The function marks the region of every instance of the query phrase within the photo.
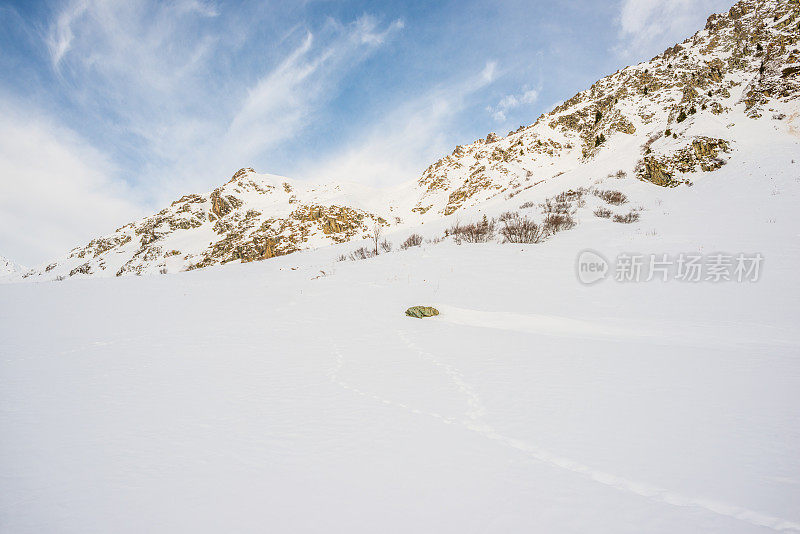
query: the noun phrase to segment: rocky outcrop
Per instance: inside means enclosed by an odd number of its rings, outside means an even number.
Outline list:
[[[644,180],[663,187],[673,187],[685,183],[691,183],[686,175],[700,171],[709,172],[719,169],[728,161],[721,156],[731,152],[730,145],[726,140],[703,137],[699,137],[691,140],[689,145],[667,154],[645,156],[637,167],[637,173],[640,179]]]
[[[510,196],[552,176],[546,170],[556,164],[562,169],[588,164],[629,136],[649,137],[655,132],[680,128],[686,137],[714,137],[696,128],[702,116],[715,116],[718,122],[737,105],[745,109],[753,119],[760,117],[768,102],[793,100],[800,95],[800,27],[800,8],[795,0],[742,0],[726,13],[709,17],[705,28],[683,42],[670,47],[650,61],[623,69],[598,81],[588,89],[575,95],[541,117],[532,125],[520,128],[503,137],[492,134],[471,144],[457,146],[453,152],[430,166],[417,181],[421,193],[411,211],[428,217],[449,215],[501,195]],[[705,172],[719,168],[721,162],[716,155],[662,154],[644,154],[639,166],[639,177],[660,185],[673,185],[685,181],[680,176],[693,166]]]
[[[97,276],[106,273],[121,275],[179,271],[236,261],[247,262],[367,237],[376,224],[383,227],[401,223],[422,224],[493,200],[507,200],[542,183],[601,161],[657,186],[670,187],[690,183],[735,157],[735,138],[726,139],[725,125],[737,120],[760,119],[767,111],[800,97],[800,6],[796,0],[741,0],[726,13],[709,17],[705,28],[648,61],[616,71],[557,106],[531,124],[502,135],[492,133],[472,143],[459,146],[427,168],[418,179],[405,185],[396,198],[363,205],[364,194],[350,194],[342,184],[310,185],[275,176],[257,174],[251,167],[238,170],[224,185],[207,194],[186,194],[162,211],[121,227],[113,233],[73,250],[63,258],[28,273],[34,277]],[[642,147],[642,151],[619,150],[620,146]]]

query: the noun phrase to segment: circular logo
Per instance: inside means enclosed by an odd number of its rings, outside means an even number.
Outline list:
[[[605,279],[609,273],[609,262],[599,253],[595,251],[586,249],[578,254],[576,265],[576,271],[578,279],[582,284],[591,285]]]

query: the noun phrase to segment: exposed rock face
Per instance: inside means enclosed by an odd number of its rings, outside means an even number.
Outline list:
[[[626,68],[598,81],[590,88],[567,100],[529,126],[499,138],[492,134],[470,145],[457,146],[454,152],[431,165],[417,182],[421,193],[413,210],[422,214],[450,215],[460,209],[501,195],[512,196],[556,174],[591,162],[607,151],[613,151],[626,137],[642,135],[642,144],[655,133],[671,128],[686,137],[712,136],[696,129],[697,118],[708,114],[720,116],[742,106],[752,118],[760,117],[770,101],[796,99],[800,92],[800,47],[798,43],[800,8],[796,0],[745,0],[736,4],[728,13],[709,17],[705,28],[683,42],[669,48],[648,62]],[[672,180],[673,169],[665,168],[662,159],[668,156],[686,160],[686,154],[668,154],[670,142],[664,138],[651,147],[660,156],[650,155],[641,161],[640,177],[661,185],[675,185],[685,180]],[[693,159],[705,172],[719,167],[714,157],[696,153]]]
[[[640,179],[645,180],[662,187],[672,187],[685,183],[691,183],[687,177],[680,178],[678,177],[701,171],[708,172],[716,170],[723,166],[727,160],[721,157],[731,151],[729,144],[726,140],[701,137],[692,140],[689,145],[677,150],[672,149],[662,156],[652,155],[647,155],[637,167],[637,173]]]
[[[633,171],[638,178],[664,188],[689,183],[736,157],[736,140],[724,127],[740,121],[771,120],[763,114],[800,96],[800,4],[795,0],[741,0],[726,14],[710,16],[704,29],[647,62],[625,68],[601,80],[544,114],[534,123],[502,136],[492,133],[472,144],[456,146],[453,152],[429,166],[418,179],[397,190],[390,201],[377,194],[373,200],[337,184],[310,186],[281,177],[257,174],[251,167],[238,170],[224,185],[205,195],[193,194],[183,196],[158,213],[119,228],[116,232],[71,251],[66,257],[26,273],[33,277],[98,276],[108,273],[121,275],[188,270],[234,261],[248,262],[288,254],[296,251],[368,237],[374,225],[417,224],[449,215],[498,197],[506,199],[588,165],[611,161],[622,174]]]
[[[344,193],[339,186],[313,188],[291,183],[287,178],[256,174],[251,168],[238,170],[226,184],[207,195],[192,194],[183,196],[158,213],[122,227],[111,235],[93,240],[85,246],[74,249],[67,256],[40,269],[28,272],[27,276],[55,278],[108,274],[117,276],[190,270],[233,261],[246,262],[270,258],[310,248],[366,237],[375,225],[387,226],[389,222],[375,213],[338,204]]]

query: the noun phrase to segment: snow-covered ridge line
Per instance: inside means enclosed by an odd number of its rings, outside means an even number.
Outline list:
[[[259,260],[367,237],[375,225],[388,228],[416,226],[467,213],[479,205],[498,212],[518,205],[521,199],[539,203],[563,184],[573,184],[591,173],[619,172],[664,188],[692,183],[735,158],[737,145],[735,124],[750,121],[770,121],[791,116],[800,93],[799,7],[791,0],[741,0],[724,15],[712,15],[703,30],[647,62],[625,68],[600,80],[531,124],[501,138],[494,133],[469,145],[456,147],[453,153],[432,164],[418,179],[387,192],[373,191],[356,184],[309,184],[274,175],[259,174],[250,168],[238,170],[228,182],[208,194],[187,194],[158,213],[129,224],[24,274],[24,278],[48,280],[87,276],[114,276],[185,271],[223,263]]]

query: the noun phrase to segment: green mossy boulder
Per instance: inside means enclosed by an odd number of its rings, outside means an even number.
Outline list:
[[[419,318],[425,318],[434,316],[439,315],[439,311],[433,307],[423,306],[415,306],[406,310],[406,315],[410,317]]]

